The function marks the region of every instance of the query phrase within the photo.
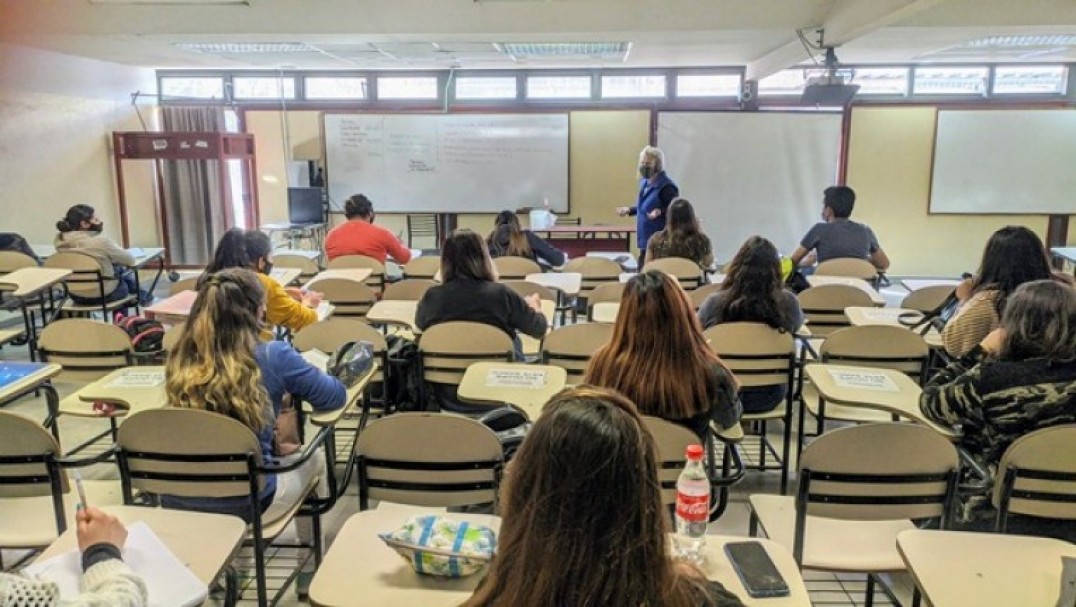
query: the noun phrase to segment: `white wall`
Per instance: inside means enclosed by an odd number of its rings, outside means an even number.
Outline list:
[[[154,71],[0,43],[0,214],[4,231],[20,231],[31,243],[49,243],[55,235],[55,224],[73,203],[86,203],[95,207],[106,226],[106,234],[120,241],[119,207],[111,151],[111,131],[142,130],[130,101],[130,94],[138,90],[149,92],[155,90]],[[143,246],[158,244],[151,162],[128,162],[124,167],[131,224],[132,245]],[[156,128],[156,115],[153,106],[140,106],[150,129]]]

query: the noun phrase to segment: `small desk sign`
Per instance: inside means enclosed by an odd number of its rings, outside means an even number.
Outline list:
[[[506,369],[490,369],[487,374],[486,379],[486,387],[520,388],[539,389],[544,387],[546,383],[546,371]]]
[[[108,388],[151,388],[161,385],[165,379],[163,371],[153,371],[149,372],[137,371],[129,371],[110,381],[106,386]]]
[[[845,388],[862,389],[876,391],[895,392],[899,392],[899,388],[892,379],[881,373],[854,371],[832,370],[827,370],[837,386]]]

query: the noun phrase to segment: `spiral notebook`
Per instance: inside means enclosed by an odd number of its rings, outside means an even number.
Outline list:
[[[148,607],[193,607],[202,604],[208,597],[208,589],[172,552],[143,521],[128,526],[128,538],[122,551],[124,560],[136,574],[142,578],[148,588]],[[44,561],[34,563],[23,570],[24,575],[54,582],[59,586],[61,599],[72,600],[78,597],[81,577],[81,554],[75,549]]]

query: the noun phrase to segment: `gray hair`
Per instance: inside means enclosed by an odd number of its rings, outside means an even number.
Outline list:
[[[659,148],[653,146],[647,145],[642,150],[640,153],[640,159],[649,157],[654,159],[654,170],[659,173],[665,170],[665,157],[663,151]]]
[[[1076,362],[1076,289],[1053,280],[1038,280],[1025,283],[1017,288],[1007,300],[1000,326],[1005,329],[1006,335],[1000,357],[1006,360],[1022,360],[1032,358],[1045,358],[1052,362]]]

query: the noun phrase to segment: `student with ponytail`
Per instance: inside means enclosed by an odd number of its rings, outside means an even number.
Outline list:
[[[92,256],[101,263],[102,277],[106,279],[118,279],[116,288],[105,296],[105,302],[117,301],[136,293],[142,306],[152,302],[152,294],[140,289],[134,273],[130,268],[137,262],[133,255],[102,234],[104,225],[93,207],[85,204],[78,204],[69,208],[64,218],[56,223],[58,233],[53,243],[58,251],[74,251]],[[98,300],[72,296],[73,300],[81,304],[97,304]]]
[[[495,218],[494,229],[487,238],[487,244],[492,257],[513,256],[528,258],[551,267],[563,266],[567,258],[565,254],[552,246],[529,230],[523,230],[516,214],[511,211],[506,210],[499,213]]]

